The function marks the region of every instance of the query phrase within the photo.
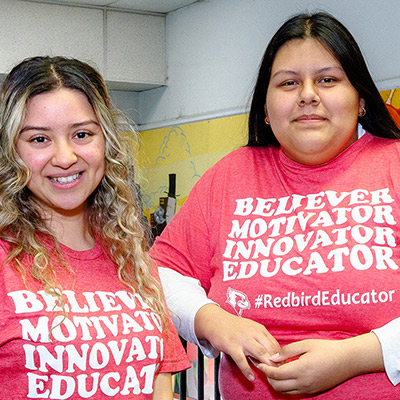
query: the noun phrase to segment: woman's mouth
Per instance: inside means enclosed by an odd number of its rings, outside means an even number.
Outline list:
[[[83,173],[79,173],[70,176],[62,177],[50,177],[50,180],[53,182],[63,184],[71,183],[72,182],[79,178],[82,174]]]
[[[318,115],[312,114],[308,114],[310,115],[302,115],[296,118],[295,121],[299,121],[297,122],[304,121],[322,121],[326,119],[325,117]]]

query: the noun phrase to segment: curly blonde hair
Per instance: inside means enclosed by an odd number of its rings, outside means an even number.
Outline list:
[[[159,282],[154,278],[151,269],[151,260],[147,254],[148,244],[148,231],[144,223],[139,203],[139,195],[133,182],[135,166],[132,148],[136,135],[127,118],[112,106],[104,80],[95,68],[79,60],[63,57],[34,57],[25,60],[13,68],[3,83],[1,95],[0,122],[0,239],[9,243],[9,252],[6,261],[13,264],[25,282],[28,274],[40,282],[47,293],[57,297],[62,304],[62,297],[59,293],[60,284],[56,280],[52,258],[55,251],[57,262],[69,269],[62,256],[58,241],[47,227],[36,206],[27,187],[30,177],[30,172],[17,153],[16,144],[25,116],[27,102],[36,95],[62,88],[77,90],[84,94],[93,108],[105,138],[105,173],[99,185],[89,198],[87,217],[92,234],[115,264],[120,281],[150,304],[155,311],[159,312],[163,320],[166,310]],[[49,251],[48,240],[54,244],[54,250]],[[29,268],[24,264],[27,256],[31,260]]]

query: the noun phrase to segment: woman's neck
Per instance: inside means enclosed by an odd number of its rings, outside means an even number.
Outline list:
[[[58,241],[64,245],[74,250],[81,251],[92,249],[96,243],[90,231],[87,219],[86,213],[81,213],[68,215],[53,213],[51,215],[47,216],[46,221],[47,226],[55,236]]]

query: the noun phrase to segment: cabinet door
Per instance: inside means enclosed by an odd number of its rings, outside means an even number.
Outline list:
[[[103,11],[99,9],[18,1],[0,0],[0,40],[1,44],[0,59],[0,73],[7,73],[17,63],[28,57],[40,55],[48,55],[52,56],[59,55],[74,57],[87,62],[96,67],[103,73],[104,60],[103,31]]]
[[[134,83],[137,90],[159,86],[165,85],[166,79],[166,49],[165,26],[165,17],[161,16],[138,14],[125,12],[107,11],[106,38],[106,80],[112,84],[114,88],[118,88],[118,84],[122,85],[122,88],[130,89],[130,83]]]

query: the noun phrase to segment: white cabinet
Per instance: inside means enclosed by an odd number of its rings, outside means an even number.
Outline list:
[[[10,0],[0,0],[0,74],[4,76],[17,63],[28,57],[39,55],[60,55],[78,58],[98,68],[111,88],[121,90],[141,90],[164,85],[166,80],[165,29],[165,20],[164,16],[139,14],[128,12],[106,11],[100,8],[83,7]]]
[[[38,55],[61,55],[74,57],[93,64],[102,71],[104,63],[103,44],[103,13],[100,9],[72,7],[20,1],[0,0],[0,41],[1,45],[0,56],[0,73],[6,73],[14,65],[25,58]]]
[[[165,18],[161,16],[145,15],[121,12],[114,12],[108,11],[106,21],[107,21],[106,30],[106,80],[112,84],[114,88],[122,87],[129,88],[134,83],[136,88],[146,88],[165,85],[166,77],[166,63],[165,22]]]

